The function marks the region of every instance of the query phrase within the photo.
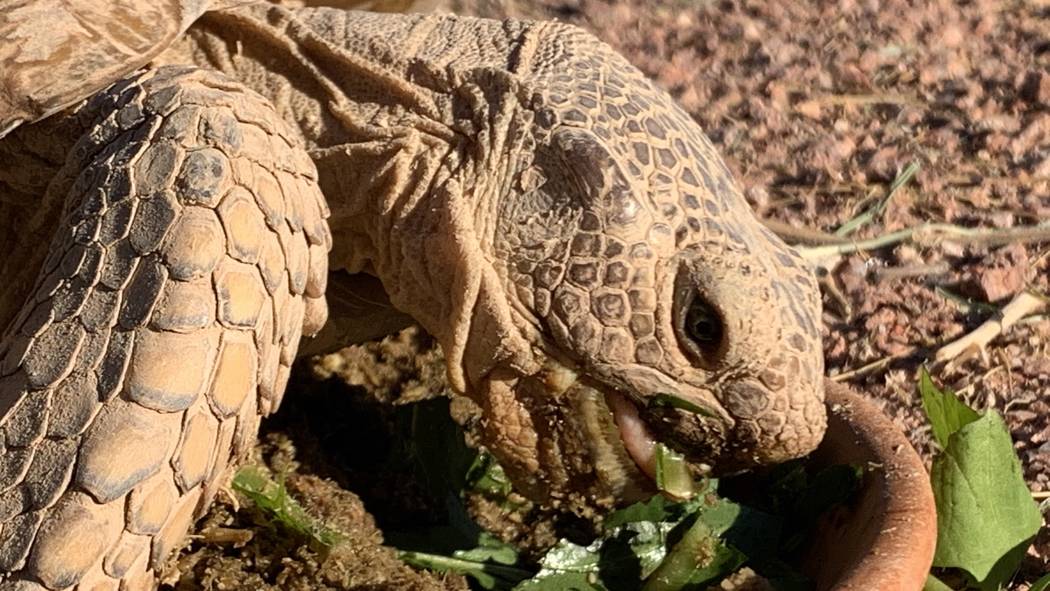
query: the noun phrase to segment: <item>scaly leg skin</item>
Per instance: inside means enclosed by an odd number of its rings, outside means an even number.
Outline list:
[[[34,290],[0,346],[0,589],[143,589],[152,587],[159,570],[225,480],[231,467],[253,447],[259,419],[278,406],[301,335],[316,332],[326,319],[324,292],[331,238],[314,167],[298,141],[263,98],[216,73],[190,68],[163,68],[124,80],[81,107],[78,118],[96,122],[77,144],[48,189],[66,196],[66,208]]]

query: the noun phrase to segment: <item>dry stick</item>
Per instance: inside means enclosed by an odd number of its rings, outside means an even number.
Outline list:
[[[945,262],[933,264],[921,264],[905,266],[889,267],[880,268],[876,269],[875,274],[880,281],[891,280],[896,280],[914,277],[925,277],[943,275],[948,273],[951,269],[949,264]]]
[[[975,330],[954,341],[943,346],[935,353],[935,362],[943,364],[975,346],[983,348],[994,338],[1003,333],[1012,326],[1021,322],[1030,315],[1050,306],[1044,297],[1025,291],[1020,293],[997,313],[995,317],[985,322]],[[879,371],[896,361],[913,355],[919,348],[911,347],[905,351],[885,357],[859,367],[830,377],[832,381],[839,382]]]
[[[849,244],[853,241],[848,238],[838,236],[816,229],[801,226],[797,226],[776,219],[766,218],[760,222],[780,238],[796,243],[824,245],[829,244]]]
[[[946,362],[975,346],[982,350],[994,338],[1004,332],[1022,318],[1032,313],[1040,311],[1047,306],[1047,301],[1043,297],[1027,291],[1022,291],[1015,296],[998,314],[981,325],[977,329],[950,343],[941,347],[935,354],[935,362]]]
[[[821,246],[799,247],[798,251],[805,258],[824,268],[830,268],[829,258],[835,260],[841,255],[878,249],[908,241],[927,242],[937,238],[950,238],[962,242],[998,246],[1013,243],[1050,242],[1050,221],[1036,225],[1001,229],[970,228],[941,223],[925,223],[871,239],[842,243],[840,237],[814,230],[801,229],[771,220],[763,220],[768,227],[783,238],[824,242]],[[975,344],[982,348],[991,340],[1026,316],[1042,310],[1047,304],[1045,300],[1028,292],[1022,292],[1001,310],[997,318],[990,319],[972,332],[938,350],[935,356],[937,363],[952,359]],[[897,359],[912,354],[914,350],[887,357],[832,377],[837,382],[882,369]]]
[[[931,242],[937,239],[952,239],[959,242],[992,246],[999,246],[1013,243],[1050,242],[1050,221],[1035,225],[1000,229],[970,228],[949,224],[928,222],[870,239],[840,244],[832,244],[810,247],[801,247],[797,249],[805,259],[816,261],[839,255],[868,251],[898,244],[910,240],[918,242]]]
[[[817,275],[818,283],[828,298],[838,306],[841,318],[848,322],[853,317],[853,311],[848,298],[846,296],[838,286],[832,274],[823,269],[817,269]]]
[[[801,255],[821,267],[830,268],[827,258],[837,259],[840,255],[877,249],[911,240],[928,241],[938,237],[948,237],[964,242],[997,246],[1013,243],[1050,242],[1050,221],[1036,225],[1002,229],[967,228],[944,223],[926,223],[871,239],[846,243],[839,242],[840,237],[814,230],[808,231],[770,220],[763,220],[768,227],[783,238],[810,239],[816,238],[827,243],[821,246],[797,248]],[[974,344],[984,347],[990,340],[1023,318],[1038,311],[1047,306],[1046,301],[1028,292],[1022,292],[1003,308],[997,319],[991,319],[971,333],[941,348],[936,354],[936,360],[941,361],[953,358]],[[886,357],[831,377],[832,381],[838,382],[883,369],[894,361],[915,353],[914,349]]]
[[[910,347],[903,352],[881,358],[875,361],[859,367],[831,376],[830,380],[834,382],[840,382],[881,370],[888,366],[895,361],[909,357],[915,353],[918,349],[917,347]]]
[[[230,544],[235,547],[239,547],[244,545],[251,541],[254,535],[253,531],[249,529],[242,529],[223,527],[212,527],[206,529],[199,534],[190,536],[192,538],[200,540],[207,544]]]

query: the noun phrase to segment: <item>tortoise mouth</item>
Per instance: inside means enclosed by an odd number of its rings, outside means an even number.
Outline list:
[[[722,428],[704,426],[721,423],[718,417],[705,415],[666,404],[667,394],[653,393],[668,389],[668,384],[657,384],[655,390],[641,379],[623,379],[622,372],[606,381],[600,373],[586,372],[548,357],[539,370],[522,375],[512,371],[490,375],[479,390],[484,418],[481,425],[484,442],[496,455],[522,494],[541,503],[553,499],[574,510],[642,501],[659,492],[657,477],[658,459],[673,460],[676,483],[683,484],[682,474],[694,477],[711,473],[711,459],[719,457],[723,450],[709,439],[726,434]],[[661,443],[676,456],[662,454]]]
[[[605,392],[605,402],[610,411],[617,426],[621,442],[628,454],[643,473],[655,482],[656,476],[656,447],[658,443],[639,413],[637,407],[624,396],[616,392]]]
[[[624,502],[633,502],[646,499],[657,491],[655,484],[655,441],[641,420],[636,407],[621,393],[590,385],[586,379],[578,379],[566,391],[575,408],[593,463],[594,470],[599,481],[614,497]]]
[[[612,392],[605,386],[593,383],[589,378],[562,364],[549,359],[540,375],[543,388],[549,396],[565,401],[572,412],[571,422],[579,431],[595,474],[605,492],[620,500],[631,501],[641,500],[651,495],[655,490],[650,472],[646,472],[632,454],[622,437],[613,400],[621,400],[626,404],[630,405],[622,395]]]
[[[643,411],[633,402],[628,394],[605,384],[594,383],[587,376],[579,376],[566,368],[558,368],[558,377],[553,384],[548,380],[547,386],[562,393],[571,400],[579,418],[578,424],[584,432],[597,476],[613,496],[624,502],[642,500],[657,492],[657,446],[662,442],[652,431]],[[694,474],[705,473],[710,470],[708,465],[690,458],[689,467]]]

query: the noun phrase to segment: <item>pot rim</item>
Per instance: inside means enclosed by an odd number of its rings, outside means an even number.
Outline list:
[[[828,427],[824,440],[811,457],[818,465],[859,464],[867,467],[858,497],[840,514],[822,521],[804,562],[817,580],[817,589],[840,591],[859,589],[878,591],[917,591],[922,589],[932,564],[937,538],[936,506],[929,478],[922,460],[900,428],[876,406],[843,384],[826,381],[826,405],[828,412]]]

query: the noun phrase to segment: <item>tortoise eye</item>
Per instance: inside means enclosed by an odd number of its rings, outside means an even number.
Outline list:
[[[702,298],[696,295],[690,302],[683,323],[683,328],[686,336],[704,355],[713,355],[720,347],[724,334],[724,329],[721,318],[711,305]]]

